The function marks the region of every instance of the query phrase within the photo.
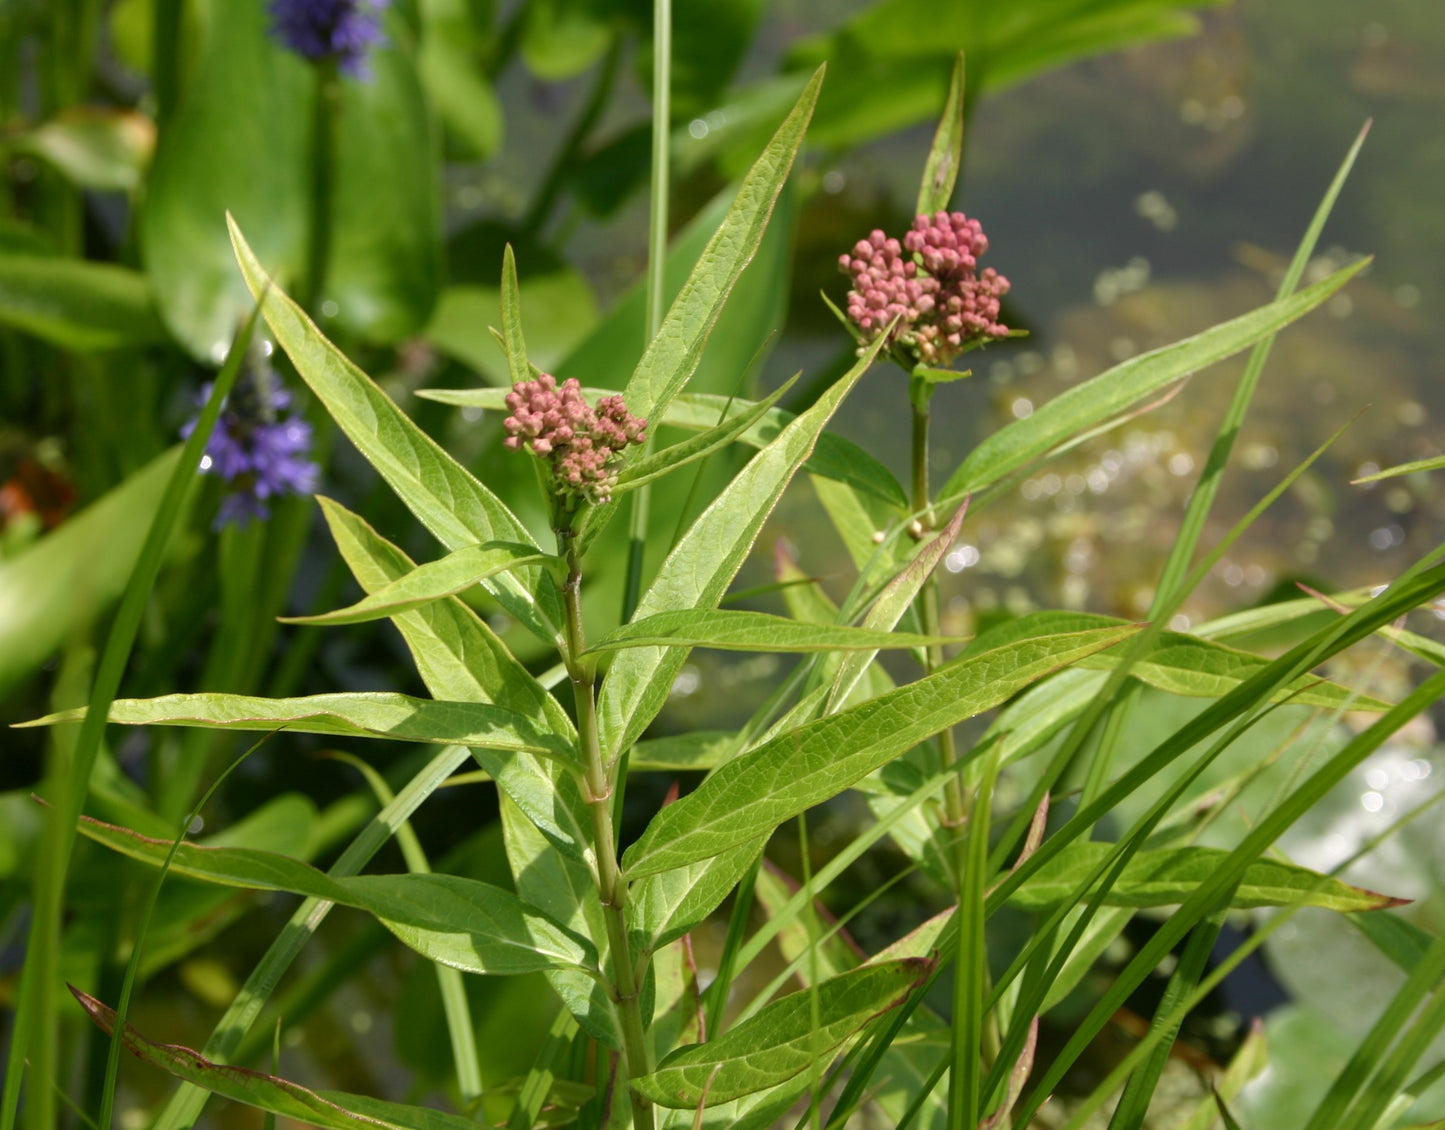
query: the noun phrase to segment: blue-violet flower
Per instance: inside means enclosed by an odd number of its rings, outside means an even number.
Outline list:
[[[222,478],[225,494],[213,526],[218,529],[230,522],[243,527],[251,520],[269,517],[268,500],[277,496],[311,493],[317,484],[319,469],[310,458],[312,426],[289,410],[293,400],[272,369],[262,364],[243,371],[221,411],[201,461],[201,471]],[[181,434],[188,437],[197,425],[195,419],[185,425]],[[202,402],[210,396],[209,384],[201,393]]]
[[[314,62],[329,59],[334,60],[342,72],[359,79],[369,79],[368,55],[371,49],[386,42],[382,27],[382,11],[391,0],[270,0],[268,8],[272,21],[272,34],[287,48]]]

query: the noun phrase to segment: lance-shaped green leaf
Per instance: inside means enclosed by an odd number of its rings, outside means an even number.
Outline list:
[[[393,616],[393,622],[401,633],[427,689],[438,698],[455,701],[492,702],[525,715],[537,727],[573,740],[573,723],[556,699],[534,678],[479,616],[456,598],[448,598]],[[575,775],[555,760],[526,753],[473,749],[474,757],[559,850],[580,861],[590,840],[590,824]],[[414,569],[414,563],[357,515],[325,497],[319,499],[336,543],[364,591],[372,591]]]
[[[1294,864],[1271,859],[1258,859],[1249,864],[1230,905],[1236,908],[1291,905],[1297,903],[1345,912],[1383,909],[1409,902],[1350,885]],[[1139,852],[1132,857],[1119,879],[1103,897],[1104,905],[1133,908],[1172,905],[1184,902],[1202,882],[1213,875],[1230,853],[1221,850],[1192,846]],[[1009,903],[1023,910],[1041,910],[1075,895],[1081,883],[1097,869],[1114,844],[1080,841],[1068,846],[1010,896]]]
[[[252,252],[234,221],[228,219],[237,260],[270,328],[300,374],[363,456],[373,465],[412,512],[450,551],[495,540],[534,546],[535,540],[504,504],[403,413],[388,396],[323,335],[297,305],[274,285]],[[533,632],[549,642],[558,638],[562,615],[560,597],[549,573],[536,567],[526,567],[489,578],[484,584],[495,598]]]
[[[538,728],[522,714],[486,703],[436,701],[388,692],[359,692],[274,699],[218,693],[178,694],[149,699],[115,700],[108,715],[109,722],[126,725],[164,725],[269,732],[285,729],[296,732],[521,751],[575,763],[575,752],[568,741]],[[77,708],[16,725],[24,727],[79,721],[85,717],[85,708]]]
[[[532,373],[528,362],[520,308],[520,290],[512,246],[509,242],[505,247],[504,252],[501,286],[502,342],[507,361],[509,375],[513,385],[531,380]]]
[[[1355,485],[1373,483],[1387,478],[1396,477],[1417,472],[1429,471],[1445,468],[1445,456],[1440,456],[1393,466],[1377,472],[1363,476],[1351,481]]]
[[[1240,351],[1289,324],[1328,299],[1370,261],[1366,259],[1342,269],[1313,286],[1176,343],[1135,357],[1065,392],[1034,411],[1030,417],[1010,423],[981,443],[950,477],[940,492],[940,501],[953,500],[986,487],[1044,455],[1077,434],[1112,419],[1167,386]]]
[[[811,474],[840,482],[894,507],[900,512],[908,510],[907,498],[893,474],[884,465],[858,445],[826,430],[820,437],[804,468]],[[671,402],[659,420],[662,425],[701,431],[725,423],[751,411],[756,402],[712,394],[682,393]],[[504,410],[507,390],[492,387],[460,390],[420,390],[417,395],[448,405]],[[757,449],[768,445],[796,415],[775,406],[735,437],[737,442]],[[583,388],[583,395],[590,405],[612,393],[605,389]],[[659,455],[675,450],[670,447]]]
[[[463,1117],[434,1110],[333,1091],[313,1091],[285,1079],[234,1066],[210,1062],[195,1051],[179,1045],[152,1043],[127,1022],[121,1035],[125,1047],[138,1058],[173,1075],[222,1096],[322,1130],[475,1130],[476,1123]],[[95,1023],[108,1035],[114,1032],[115,1012],[101,1002],[72,986],[70,990]]]
[[[559,965],[594,968],[596,953],[511,893],[477,880],[438,874],[414,874],[332,877],[292,857],[255,849],[180,844],[169,870],[176,874],[226,886],[286,892],[329,901],[369,912],[406,944],[431,959],[469,972],[511,975],[547,969]],[[139,835],[127,829],[83,817],[80,832],[126,856],[157,867],[163,866],[172,842]]]
[[[737,886],[763,847],[763,840],[744,843],[718,856],[680,868],[647,876],[634,886],[630,898],[630,920],[641,935],[641,948],[652,951],[683,935],[707,918]]]
[[[510,570],[554,560],[550,555],[542,554],[533,546],[501,542],[491,542],[480,545],[466,546],[438,560],[424,564],[379,588],[351,606],[331,612],[308,616],[279,618],[284,622],[303,624],[352,624],[387,618],[409,609],[460,593],[489,578]]]
[[[1194,697],[1221,697],[1268,665],[1266,658],[1192,635],[1167,631],[1157,634],[1154,646],[1137,661],[1131,673],[1145,684],[1170,693]],[[994,648],[1019,639],[1123,624],[1122,620],[1088,613],[1051,610],[1026,614],[978,636],[964,654]],[[1338,709],[1384,712],[1391,704],[1313,675],[1304,675],[1272,693],[1271,701]],[[1081,661],[1078,667],[1109,671],[1120,661],[1118,656],[1100,654]]]
[[[65,349],[88,351],[142,346],[165,341],[168,335],[157,313],[148,280],[143,274],[120,266],[39,255],[0,255],[0,323],[15,327]]]
[[[733,442],[766,415],[779,399],[791,389],[799,378],[795,375],[762,401],[734,416],[725,418],[713,427],[682,442],[638,459],[619,472],[613,495],[642,486],[688,464],[702,459]]]
[[[956,537],[966,514],[967,505],[959,507],[953,518],[943,530],[920,549],[914,557],[884,588],[863,621],[863,628],[878,630],[891,629],[903,615],[944,556]],[[872,661],[873,654],[848,655],[839,666],[831,687],[825,712],[836,711],[847,698]]]
[[[736,282],[756,252],[806,130],[822,83],[823,67],[818,68],[796,104],[744,178],[722,223],[712,236],[622,393],[631,411],[651,420],[680,392],[696,368],[708,336]]]
[[[793,475],[812,451],[818,437],[836,409],[876,356],[882,338],[852,368],[749,463],[695,521],[663,563],[635,612],[638,618],[664,612],[717,606]],[[620,652],[603,682],[598,704],[600,739],[604,755],[612,760],[636,740],[660,710],[688,653],[684,647],[641,647]]]
[[[964,131],[965,55],[960,51],[955,62],[943,111],[926,161],[915,208],[915,215],[924,215],[947,209],[952,198],[962,159]]]
[[[664,770],[668,771],[689,770],[711,770],[732,754],[736,746],[736,734],[731,731],[695,731],[689,733],[644,740],[634,746],[629,759],[629,771]]]
[[[812,624],[760,612],[718,609],[690,609],[642,617],[618,628],[588,648],[588,652],[612,651],[645,646],[699,647],[766,652],[800,652],[846,650],[865,650],[871,652],[887,648],[910,648],[961,642],[953,637],[936,637],[836,624]]]
[[[694,1108],[703,1103],[725,1102],[784,1083],[816,1064],[821,1068],[840,1045],[873,1019],[897,1005],[932,971],[931,960],[910,959],[856,969],[770,1004],[753,1017],[704,1044],[683,1048],[666,1057],[652,1074],[632,1081],[634,1087],[658,1104],[674,1108]]]
[[[928,737],[999,704],[1042,676],[1123,640],[1138,630],[1128,626],[1021,641],[962,661],[890,693],[777,736],[719,768],[692,793],[657,813],[640,839],[627,850],[622,864],[631,879],[712,857],[754,837],[767,834],[783,822],[832,797]]]

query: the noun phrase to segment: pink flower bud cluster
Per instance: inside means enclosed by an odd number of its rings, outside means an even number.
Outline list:
[[[964,214],[941,212],[917,216],[901,244],[878,229],[839,259],[840,268],[852,278],[853,286],[848,295],[847,313],[866,341],[872,341],[898,318],[888,348],[900,348],[927,366],[944,367],[972,344],[1008,335],[1008,329],[999,322],[1000,298],[1009,291],[1009,281],[990,267],[977,272],[977,260],[989,247],[978,220],[968,219]]]
[[[616,475],[611,465],[627,445],[645,442],[646,421],[629,413],[621,396],[602,397],[595,409],[586,404],[578,382],[571,377],[559,385],[553,375],[541,374],[534,380],[516,383],[505,399],[510,414],[503,423],[508,434],[503,444],[514,450],[526,450],[549,461],[553,482],[559,494],[576,496],[598,503],[608,501]]]

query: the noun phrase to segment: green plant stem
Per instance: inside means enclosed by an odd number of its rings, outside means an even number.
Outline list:
[[[929,411],[925,390],[920,396],[916,387],[910,396],[912,411],[912,508],[926,528],[932,528],[933,518],[928,479]],[[965,840],[959,833],[968,819],[968,797],[962,781],[956,774],[947,781],[944,792],[946,823],[951,833],[951,850],[956,884],[961,882],[966,858]],[[918,606],[921,633],[931,636],[940,636],[940,613],[936,578],[930,576],[920,588]],[[946,729],[938,734],[941,769],[946,769],[956,763],[957,754],[951,729]],[[930,645],[924,652],[925,674],[933,674],[943,663],[941,645]]]
[[[341,105],[341,80],[335,61],[324,60],[317,64],[318,81],[313,108],[308,243],[304,284],[300,291],[300,305],[314,317],[318,315],[330,257],[332,229],[331,216],[337,158],[337,128]]]
[[[618,864],[618,853],[611,799],[616,783],[602,757],[595,703],[595,662],[581,658],[586,646],[580,598],[581,568],[579,548],[571,528],[558,529],[559,552],[567,562],[568,573],[563,588],[566,646],[563,657],[574,692],[579,740],[584,761],[585,797],[593,818],[594,848],[597,859],[596,880],[607,928],[613,976],[609,989],[620,1019],[624,1046],[622,1066],[632,1106],[635,1130],[651,1130],[654,1124],[652,1103],[629,1085],[632,1078],[652,1071],[651,1054],[640,1006],[639,973],[632,958],[625,918],[627,889]]]

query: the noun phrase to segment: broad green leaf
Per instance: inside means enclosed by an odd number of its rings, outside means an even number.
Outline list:
[[[1400,904],[1405,901],[1359,888],[1291,863],[1259,858],[1250,864],[1230,905],[1236,908],[1289,905],[1296,902],[1343,912],[1376,910]],[[1181,847],[1138,852],[1129,862],[1116,884],[1104,896],[1104,905],[1123,907],[1152,907],[1182,903],[1205,878],[1211,877],[1229,854],[1223,850],[1199,847]],[[1025,910],[1040,910],[1072,896],[1080,885],[1099,865],[1115,845],[1096,842],[1075,842],[1040,869],[1010,897],[1010,904]]]
[[[502,502],[420,429],[343,353],[328,341],[292,300],[274,287],[236,225],[230,221],[236,257],[273,333],[302,376],[350,439],[420,521],[450,550],[496,540],[535,546],[533,538]],[[558,638],[562,615],[560,597],[547,571],[531,567],[498,575],[485,582],[488,591],[520,621],[549,643]]]
[[[767,397],[745,412],[721,422],[697,435],[665,449],[644,456],[630,464],[619,473],[614,495],[644,485],[690,463],[704,458],[732,442],[766,415],[776,402],[791,389],[798,379],[796,374]]]
[[[654,1073],[632,1081],[634,1087],[661,1105],[674,1108],[695,1108],[705,1103],[721,1103],[783,1084],[816,1063],[821,1068],[836,1049],[875,1017],[898,1005],[932,971],[932,961],[912,959],[854,970],[773,1003],[748,1020],[703,1044],[683,1048],[664,1058]]]
[[[751,867],[763,845],[761,840],[742,844],[718,856],[677,869],[648,876],[635,885],[631,893],[631,922],[641,934],[642,948],[648,951],[657,950],[691,930],[721,905]]]
[[[11,558],[0,562],[0,695],[4,695],[59,651],[67,641],[84,633],[95,618],[121,597],[140,553],[150,519],[155,512],[180,455],[178,447],[156,458],[82,511]]]
[[[528,347],[532,361],[549,371],[576,346],[598,320],[597,302],[586,280],[574,270],[560,266],[544,274],[523,276],[520,287],[528,306]],[[439,350],[461,362],[493,384],[501,386],[511,383],[505,353],[488,328],[496,323],[501,292],[494,286],[457,285],[444,288],[423,337]],[[506,389],[501,389],[496,406],[501,408]]]
[[[523,566],[548,562],[556,559],[538,552],[535,547],[501,542],[492,542],[462,548],[438,560],[424,564],[384,586],[347,608],[310,616],[282,618],[283,622],[303,624],[352,624],[386,618],[414,607],[461,593],[482,581],[503,572]]]
[[[175,1076],[224,1097],[286,1117],[300,1124],[331,1130],[472,1130],[476,1124],[467,1118],[439,1111],[332,1091],[312,1091],[288,1080],[238,1067],[212,1062],[188,1048],[171,1044],[156,1044],[143,1037],[127,1022],[120,1038],[134,1056]],[[112,1009],[72,986],[71,992],[94,1021],[107,1035],[114,1032],[115,1015]]]
[[[500,147],[504,131],[504,120],[500,105],[492,86],[473,62],[472,52],[479,46],[468,7],[464,0],[429,0],[419,5],[423,24],[421,43],[417,59],[417,69],[430,101],[453,138],[463,143],[466,156],[486,161]]]
[[[610,33],[602,14],[591,5],[568,0],[532,0],[522,14],[520,53],[529,70],[540,79],[554,81],[572,78],[589,68],[607,47]]]
[[[716,607],[796,470],[811,453],[818,436],[849,391],[871,364],[881,340],[858,363],[743,468],[687,531],[664,562],[635,612],[638,618],[662,612]],[[631,648],[617,655],[603,682],[597,706],[603,756],[612,761],[638,739],[661,708],[687,655],[687,648]]]
[[[525,715],[536,727],[575,741],[571,720],[553,696],[539,684],[480,617],[454,597],[392,616],[428,689],[435,696],[456,701],[490,702]],[[550,759],[529,754],[474,749],[475,759],[561,851],[580,861],[590,840],[590,826],[574,774]],[[372,592],[415,568],[415,564],[356,515],[323,496],[319,502],[340,551],[363,589]]]
[[[969,658],[890,693],[780,735],[719,768],[691,794],[662,810],[623,857],[629,878],[637,878],[713,856],[751,838],[767,834],[784,821],[833,796],[932,735],[999,704],[1041,677],[1131,636],[1136,628],[1122,627],[1024,641]]]
[[[486,703],[436,701],[387,692],[359,692],[272,699],[217,693],[178,694],[149,699],[119,699],[112,704],[108,721],[128,725],[165,725],[270,732],[277,730],[529,752],[568,762],[575,761],[576,752],[567,740],[539,729],[524,715]],[[85,708],[64,711],[17,725],[27,727],[83,720]]]
[[[1369,263],[1367,258],[1341,270],[1317,284],[1176,343],[1135,357],[1065,392],[1037,409],[1030,417],[1007,424],[981,443],[949,478],[939,493],[940,501],[955,500],[986,487],[1039,458],[1074,435],[1111,419],[1169,384],[1235,354],[1319,306]]]
[[[966,61],[964,53],[960,51],[955,62],[943,110],[925,166],[914,211],[914,215],[928,215],[949,209],[962,161],[965,120],[964,106]]]
[[[442,283],[440,142],[416,67],[415,35],[402,11],[395,7],[385,14],[386,44],[369,53],[371,80],[342,82],[337,110],[334,188],[330,204],[331,246],[320,302],[324,326],[350,340],[389,345],[416,333],[428,322]]]
[[[763,652],[796,652],[845,650],[875,651],[885,648],[910,648],[961,642],[951,637],[937,637],[834,624],[809,624],[760,612],[716,609],[695,609],[646,615],[615,630],[586,649],[590,653],[646,646],[665,647],[696,647]]]
[[[175,874],[227,886],[288,892],[369,911],[406,944],[431,959],[470,972],[509,975],[535,971],[561,964],[583,967],[595,965],[595,953],[511,893],[477,880],[429,873],[332,877],[290,856],[248,848],[214,847],[181,843],[170,868]],[[128,857],[160,867],[171,847],[170,841],[143,837],[126,829],[82,817],[81,833]]]
[[[907,499],[896,479],[885,466],[854,443],[825,430],[804,468],[811,474],[844,483],[880,501],[895,506],[900,512],[907,509]],[[757,405],[752,401],[705,393],[682,393],[671,402],[662,416],[661,424],[692,430],[709,429],[748,413]],[[457,406],[504,410],[506,389],[485,388],[462,390],[419,390],[418,396]],[[735,438],[737,442],[757,448],[766,447],[796,415],[783,409],[773,408]],[[584,388],[583,393],[589,404],[610,393],[606,389]],[[674,450],[668,447],[658,455]]]
[[[66,350],[91,351],[143,346],[166,341],[168,335],[157,314],[149,280],[142,274],[122,266],[49,256],[0,254],[0,322],[31,334]]]
[[[11,142],[16,151],[29,152],[46,160],[79,188],[99,191],[130,192],[139,186],[143,172],[149,164],[155,148],[156,128],[152,118],[135,110],[90,105],[66,108],[33,129],[15,136]]]
[[[294,278],[302,268],[307,228],[309,107],[314,96],[315,76],[304,61],[272,43],[267,33],[268,18],[264,5],[226,0],[201,0],[193,5],[198,35],[191,82],[159,141],[139,223],[142,257],[168,327],[195,357],[214,363],[219,360],[254,301],[235,269],[224,218],[231,213],[249,230],[258,252],[281,278]]]
[[[669,402],[681,391],[698,364],[707,339],[729,294],[756,252],[806,130],[824,77],[820,66],[796,104],[742,182],[724,220],[707,245],[624,389],[624,397],[632,413],[649,419],[666,409]]]

